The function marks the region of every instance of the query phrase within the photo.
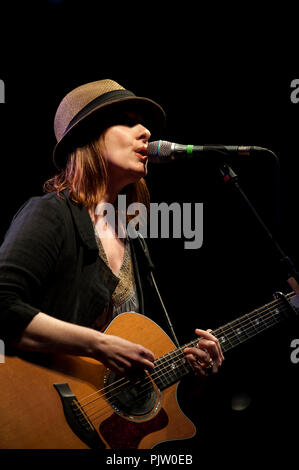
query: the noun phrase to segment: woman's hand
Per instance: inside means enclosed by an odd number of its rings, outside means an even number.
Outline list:
[[[197,347],[187,347],[184,351],[186,358],[190,363],[194,369],[197,374],[206,375],[209,373],[216,373],[223,362],[224,358],[218,339],[210,333],[211,330],[204,330],[196,329],[195,332],[200,338],[197,344]]]
[[[106,334],[101,334],[100,340],[96,347],[92,356],[96,359],[100,360],[104,365],[119,375],[126,375],[146,369],[150,371],[154,368],[154,354],[149,350],[139,344],[133,343],[120,337]]]
[[[102,333],[90,328],[66,322],[55,318],[41,312],[39,312],[31,321],[24,330],[20,338],[12,344],[16,347],[22,349],[40,352],[51,353],[59,353],[91,357],[102,362],[107,367],[119,375],[125,375],[146,369],[151,371],[154,367],[154,356],[152,352],[146,348],[138,344],[133,343],[119,337]]]

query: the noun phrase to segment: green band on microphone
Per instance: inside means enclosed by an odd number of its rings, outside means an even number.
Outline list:
[[[191,155],[193,151],[193,145],[187,145],[186,150],[187,155]]]

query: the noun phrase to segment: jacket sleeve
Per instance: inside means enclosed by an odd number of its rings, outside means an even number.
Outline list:
[[[41,302],[43,287],[49,273],[55,264],[60,252],[63,240],[63,217],[59,209],[56,197],[32,197],[18,212],[13,219],[0,250],[0,337],[8,342],[20,335],[23,330],[40,310],[39,306]]]

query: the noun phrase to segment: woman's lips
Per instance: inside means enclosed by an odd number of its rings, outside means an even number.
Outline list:
[[[135,152],[137,156],[142,162],[146,162],[148,158],[147,155],[144,155],[138,152]]]
[[[139,159],[143,162],[146,162],[148,158],[147,153],[147,148],[148,147],[144,146],[135,151],[135,153]]]

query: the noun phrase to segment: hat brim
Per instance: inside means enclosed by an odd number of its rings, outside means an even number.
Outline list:
[[[165,125],[166,116],[162,107],[154,101],[148,98],[143,97],[129,96],[130,97],[119,98],[94,107],[80,114],[80,118],[76,120],[67,130],[60,140],[55,146],[53,152],[53,160],[56,167],[61,170],[65,167],[68,155],[73,149],[84,145],[97,135],[99,135],[107,128],[111,125],[112,119],[115,119],[114,124],[117,124],[117,116],[119,112],[134,112],[141,118],[143,122],[153,135],[159,136]]]

